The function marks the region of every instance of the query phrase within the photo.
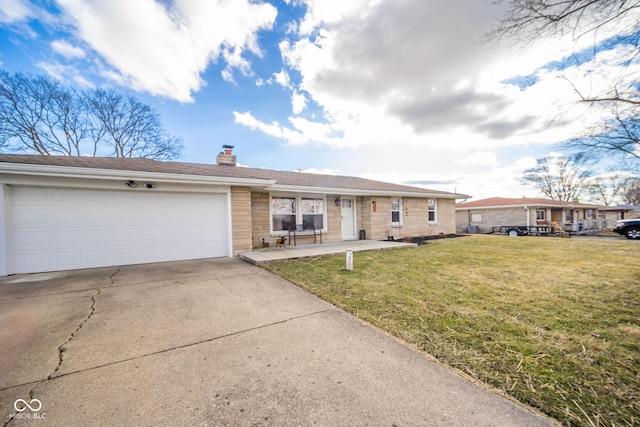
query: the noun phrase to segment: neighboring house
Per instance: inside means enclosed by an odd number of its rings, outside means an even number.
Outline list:
[[[323,243],[362,238],[378,240],[455,233],[455,201],[469,196],[352,177],[323,175],[238,167],[229,146],[219,155],[217,165],[165,162],[142,159],[16,155],[0,155],[0,275],[214,257],[227,257],[269,244],[274,247],[278,236],[287,236],[289,226],[299,224],[322,230]],[[298,244],[313,242],[313,232],[305,231],[297,235]]]
[[[503,226],[528,226],[543,225],[553,222],[558,224],[567,231],[582,231],[588,229],[605,227],[602,213],[598,205],[559,201],[537,198],[503,198],[495,197],[486,199],[464,202],[456,205],[456,226],[458,232],[471,232],[486,233],[491,231],[492,227]]]
[[[604,216],[608,221],[609,228],[615,227],[615,221],[625,219],[640,218],[640,206],[630,205],[619,205],[617,206],[611,206],[601,207],[599,211],[602,211]]]

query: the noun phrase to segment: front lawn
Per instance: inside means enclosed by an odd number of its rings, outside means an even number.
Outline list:
[[[413,248],[354,253],[354,271],[345,270],[345,254],[311,259],[267,263],[266,268],[358,317],[423,350],[442,362],[502,391],[568,425],[640,426],[640,242],[597,240],[473,235],[468,237],[438,240]]]

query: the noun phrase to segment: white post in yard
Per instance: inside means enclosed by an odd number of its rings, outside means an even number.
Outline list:
[[[346,269],[349,270],[353,270],[353,251],[351,250],[346,250]]]

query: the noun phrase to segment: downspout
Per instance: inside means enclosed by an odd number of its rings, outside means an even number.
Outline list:
[[[524,208],[526,212],[526,224],[528,228],[530,225],[530,217],[529,210],[528,206],[524,206]]]

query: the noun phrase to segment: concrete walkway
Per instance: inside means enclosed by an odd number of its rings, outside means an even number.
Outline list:
[[[267,262],[288,259],[302,258],[333,254],[344,253],[348,250],[356,251],[364,251],[388,249],[416,246],[416,244],[391,241],[359,240],[319,244],[311,244],[292,246],[274,247],[259,249],[252,251],[240,253],[239,257],[255,265]]]
[[[456,373],[345,312],[262,269],[237,259],[227,258],[0,277],[0,419],[3,426],[149,426],[153,425],[198,426],[549,426],[549,421],[519,404],[482,389]]]

